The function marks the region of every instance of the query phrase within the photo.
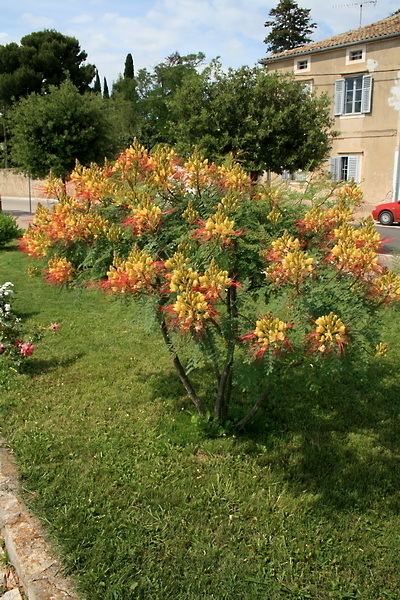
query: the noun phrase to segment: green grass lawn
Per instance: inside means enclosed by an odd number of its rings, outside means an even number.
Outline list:
[[[0,281],[13,280],[18,292],[16,307],[30,323],[62,322],[62,329],[43,340],[24,375],[17,376],[15,385],[0,394],[2,432],[17,456],[27,503],[39,515],[62,550],[68,570],[76,575],[83,595],[89,600],[204,600],[400,599],[400,381],[399,366],[400,312],[387,312],[383,325],[393,349],[385,364],[368,371],[362,367],[337,381],[321,376],[312,389],[303,389],[301,372],[279,381],[257,428],[242,437],[205,438],[191,419],[191,406],[187,403],[158,334],[142,328],[140,308],[121,304],[97,293],[58,289],[26,276],[26,268],[32,262],[15,251],[0,252]]]

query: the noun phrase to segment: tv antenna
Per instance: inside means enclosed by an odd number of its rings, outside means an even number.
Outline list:
[[[363,26],[362,25],[363,7],[367,4],[373,4],[375,7],[377,3],[377,0],[365,0],[363,1],[350,3],[339,5],[333,6],[333,8],[348,8],[358,6],[360,11],[359,23],[359,27]]]

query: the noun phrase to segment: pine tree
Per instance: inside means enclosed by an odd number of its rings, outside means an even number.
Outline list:
[[[96,72],[95,81],[94,85],[93,90],[95,93],[101,94],[101,87],[99,75],[97,69]]]
[[[109,93],[107,81],[105,77],[104,76],[103,85],[103,98],[105,99],[109,99]]]
[[[274,53],[294,48],[310,42],[311,40],[310,35],[317,25],[311,21],[310,14],[310,9],[304,9],[299,7],[296,1],[292,0],[280,0],[277,6],[269,12],[270,20],[266,21],[265,26],[271,28],[270,32],[264,40],[268,47],[268,50]]]
[[[124,71],[124,79],[134,79],[134,67],[133,58],[131,53],[128,53],[126,57]]]

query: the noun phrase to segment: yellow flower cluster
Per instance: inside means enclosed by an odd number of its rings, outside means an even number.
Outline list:
[[[174,149],[164,145],[158,145],[152,152],[150,158],[153,169],[149,178],[149,182],[154,184],[156,186],[164,189],[168,187],[174,174],[177,157]]]
[[[187,184],[189,188],[200,189],[210,184],[211,180],[209,169],[208,159],[205,159],[196,149],[184,164],[184,169],[187,176]]]
[[[301,244],[299,239],[289,235],[286,231],[282,236],[274,240],[271,244],[271,248],[265,252],[265,257],[270,260],[276,260],[282,257],[289,252],[295,251],[299,251],[301,248]]]
[[[70,176],[70,182],[74,185],[76,197],[91,202],[99,202],[103,197],[113,194],[113,187],[112,180],[106,176],[110,170],[106,163],[105,167],[101,167],[94,163],[87,167],[82,166],[78,161]]]
[[[353,183],[347,183],[338,189],[338,197],[340,202],[350,203],[351,206],[357,207],[361,205],[363,200],[363,194],[361,188],[357,184]]]
[[[336,242],[331,251],[328,260],[341,270],[359,277],[368,275],[369,273],[379,271],[377,251],[380,243],[380,237],[375,229],[372,218],[364,221],[360,227],[354,227],[348,224],[344,224],[334,230],[333,235]]]
[[[49,198],[55,198],[59,200],[65,197],[66,195],[65,183],[60,178],[55,177],[51,172],[45,181],[43,190],[45,195]]]
[[[194,270],[190,267],[185,264],[174,269],[171,274],[170,283],[170,292],[180,292],[194,288],[198,288],[200,284],[198,272]]]
[[[250,178],[241,166],[237,163],[232,163],[228,165],[222,165],[217,167],[217,172],[220,178],[221,178],[221,182],[224,188],[240,192],[244,191],[248,189],[250,185]]]
[[[274,208],[270,210],[270,211],[267,215],[267,220],[274,224],[276,224],[280,221],[282,217],[282,213],[281,212],[278,208],[274,207]]]
[[[190,261],[184,254],[183,252],[178,250],[178,251],[173,254],[172,257],[166,260],[165,263],[166,268],[172,270],[177,269],[181,269],[185,268],[189,265]]]
[[[353,218],[353,211],[340,203],[336,206],[328,209],[324,208],[316,207],[311,208],[298,223],[300,229],[304,232],[309,232],[318,234],[325,233],[335,227],[343,223],[350,222]]]
[[[189,201],[187,206],[185,210],[183,211],[182,216],[184,220],[191,224],[195,223],[199,218],[200,216],[197,210],[196,210],[192,201]]]
[[[114,293],[135,293],[150,289],[154,281],[157,271],[153,258],[145,252],[135,247],[134,247],[125,261],[115,257],[114,262],[107,273],[108,280],[102,286]]]
[[[387,343],[381,342],[377,344],[375,348],[375,356],[378,357],[384,357],[386,356],[389,349],[389,345]]]
[[[203,236],[206,240],[216,239],[223,244],[229,243],[231,236],[238,235],[234,228],[235,223],[234,220],[229,218],[223,210],[220,208],[205,221]]]
[[[271,349],[276,349],[281,346],[283,342],[287,339],[287,332],[290,327],[289,324],[275,317],[271,314],[267,314],[260,319],[256,321],[256,326],[253,333],[254,335],[254,342],[258,349],[258,354],[262,354]]]
[[[221,209],[227,212],[233,212],[238,208],[240,200],[239,195],[237,192],[230,192],[232,193],[228,193],[225,197],[223,197],[219,205]]]
[[[184,330],[194,329],[195,332],[200,333],[204,326],[204,322],[209,319],[212,315],[210,304],[207,301],[204,294],[198,291],[191,289],[187,289],[177,296],[176,302],[173,305],[173,310],[176,314],[177,320],[180,327]]]
[[[297,288],[307,277],[311,276],[314,270],[314,259],[305,252],[299,250],[296,250],[285,253],[279,262],[274,264],[267,268],[266,275],[274,284],[279,285],[286,283],[292,284]]]
[[[65,284],[71,281],[73,277],[73,266],[70,261],[64,258],[55,257],[49,260],[46,270],[46,278],[48,282],[56,285],[60,285]]]
[[[329,352],[333,349],[337,349],[341,352],[348,341],[347,336],[347,328],[339,317],[332,312],[327,315],[323,315],[315,320],[316,327],[314,332],[310,335],[314,347],[313,349],[323,353]]]
[[[154,231],[160,224],[162,213],[161,208],[155,204],[150,198],[145,198],[132,208],[132,215],[127,217],[124,221],[124,224],[131,226],[135,235],[140,236],[146,233]]]
[[[170,293],[177,293],[176,301],[170,307],[171,312],[175,314],[175,319],[178,326],[185,330],[193,329],[197,332],[201,331],[206,320],[217,314],[213,305],[218,299],[222,291],[231,284],[227,271],[221,270],[213,259],[204,273],[200,274],[195,270],[188,266],[188,259],[179,252],[165,262],[165,267],[173,269],[169,277],[170,281],[169,288]]]
[[[377,297],[381,302],[386,303],[400,301],[400,275],[396,274],[392,271],[388,271],[388,272],[379,277],[374,279],[372,285],[372,291],[373,295]]]
[[[232,283],[230,278],[228,276],[228,271],[220,269],[213,258],[210,264],[204,273],[205,274],[199,276],[200,289],[203,291],[208,299],[216,300],[219,296],[220,292],[226,288]]]

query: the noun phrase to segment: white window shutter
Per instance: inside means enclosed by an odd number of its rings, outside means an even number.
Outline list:
[[[362,101],[361,112],[364,113],[371,113],[372,87],[372,75],[363,75],[362,97]]]
[[[344,78],[335,81],[335,86],[334,109],[334,115],[342,115],[344,110],[344,102],[345,82]]]
[[[331,157],[330,160],[330,169],[331,177],[333,181],[338,181],[340,178],[339,170],[340,166],[340,158],[338,157]]]
[[[348,159],[348,180],[354,180],[354,182],[359,183],[360,179],[360,157],[358,156],[349,156]]]

